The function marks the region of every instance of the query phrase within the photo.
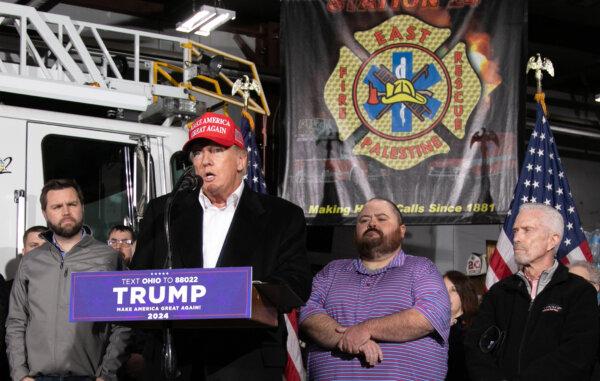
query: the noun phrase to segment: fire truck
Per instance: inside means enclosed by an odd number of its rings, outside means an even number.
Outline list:
[[[261,87],[255,64],[244,59],[185,38],[72,20],[68,16],[39,12],[32,7],[3,3],[0,9],[0,25],[14,28],[15,44],[0,43],[0,102],[4,93],[68,104],[106,108],[112,118],[92,116],[4,105],[0,104],[0,257],[0,273],[9,279],[13,277],[22,244],[22,235],[29,226],[46,224],[38,201],[44,181],[55,178],[73,178],[81,185],[84,195],[85,223],[91,227],[96,238],[104,240],[110,227],[116,224],[127,224],[137,228],[149,200],[168,192],[189,163],[180,149],[187,139],[186,123],[205,111],[228,112],[251,112],[266,115],[270,113],[264,93],[249,98],[234,79],[245,73]],[[135,115],[134,120],[125,121],[124,114]]]

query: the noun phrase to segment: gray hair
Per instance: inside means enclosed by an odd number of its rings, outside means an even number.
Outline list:
[[[554,208],[550,206],[544,204],[536,203],[525,203],[520,207],[519,212],[520,213],[523,211],[536,211],[541,212],[545,217],[541,219],[541,223],[546,227],[553,233],[559,235],[559,244],[555,248],[555,252],[557,251],[563,236],[564,230],[564,221],[562,215]]]
[[[576,261],[569,264],[569,268],[579,267],[585,269],[589,275],[589,282],[596,286],[600,286],[600,270],[591,263],[581,260],[580,261]]]
[[[195,141],[196,145],[192,144],[193,145],[190,145],[188,157],[190,163],[193,163],[196,150],[194,150],[194,147],[199,147],[200,145],[196,142]],[[229,147],[225,147],[228,149],[231,148],[237,152],[239,154],[243,156],[248,157],[248,151],[239,147],[235,145],[233,145]],[[242,175],[246,175],[248,170],[247,165],[242,171]]]

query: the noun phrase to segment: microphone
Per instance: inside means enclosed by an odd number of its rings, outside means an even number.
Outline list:
[[[172,194],[175,194],[181,191],[193,191],[197,189],[201,184],[201,178],[195,174],[194,167],[190,166],[184,173],[180,178],[174,187]]]
[[[185,191],[191,192],[197,189],[201,184],[201,178],[195,174],[194,167],[190,166],[179,179],[167,199],[165,205],[165,210],[164,225],[167,248],[165,262],[163,267],[169,269],[173,269],[173,244],[171,234],[170,218],[173,201],[180,192]],[[163,374],[167,380],[171,381],[176,379],[180,374],[177,365],[177,355],[174,348],[170,322],[164,322],[163,329],[163,341],[162,354],[163,360],[161,366]]]
[[[183,191],[187,191],[190,192],[196,190],[201,184],[201,178],[195,174],[194,167],[190,165],[179,179],[173,188],[165,203],[164,226],[167,246],[167,250],[164,268],[171,269],[173,264],[172,260],[173,244],[172,246],[171,228],[170,224],[172,204],[178,194]]]

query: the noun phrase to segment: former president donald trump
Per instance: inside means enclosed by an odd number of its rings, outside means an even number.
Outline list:
[[[287,284],[303,301],[309,297],[311,283],[311,276],[305,249],[306,227],[303,213],[300,208],[283,199],[253,192],[243,181],[247,163],[247,154],[240,129],[231,118],[220,114],[206,113],[191,125],[189,139],[182,150],[188,152],[196,173],[203,180],[200,190],[178,192],[173,202],[170,221],[174,268],[206,268],[240,266],[252,266],[254,280]],[[286,330],[281,315],[278,328],[268,329],[221,329],[175,332],[174,340],[183,380],[281,380],[286,358],[285,344]],[[167,195],[151,201],[142,222],[137,251],[132,264],[133,269],[151,269],[164,267],[167,247],[163,221]],[[160,364],[160,343],[156,342],[146,348],[147,363]],[[160,371],[151,371],[155,378],[160,378]]]

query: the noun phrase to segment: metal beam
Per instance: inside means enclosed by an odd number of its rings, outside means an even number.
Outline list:
[[[62,3],[88,8],[106,11],[126,14],[134,16],[145,17],[163,14],[162,13],[166,10],[164,4],[150,1],[138,0],[105,0],[101,1],[93,0],[63,0]]]
[[[97,83],[104,88],[106,87],[106,83],[97,67],[81,37],[78,31],[69,17],[50,13],[44,13],[43,16],[45,20],[59,25],[62,25],[74,47],[79,55],[88,72],[91,76],[93,81]],[[68,51],[63,49],[64,54],[70,56]],[[83,84],[83,81],[78,83]]]
[[[25,18],[33,25],[54,55],[59,59],[73,81],[80,84],[85,83],[85,77],[83,72],[64,48],[52,31],[34,8],[21,6],[7,3],[3,3],[0,8],[0,12],[11,16]],[[26,24],[22,22],[21,27],[23,28]]]
[[[109,107],[122,108],[139,111],[144,111],[151,102],[146,96],[89,86],[84,86],[67,82],[59,81],[38,79],[12,75],[0,74],[0,91],[25,95],[90,104]]]

